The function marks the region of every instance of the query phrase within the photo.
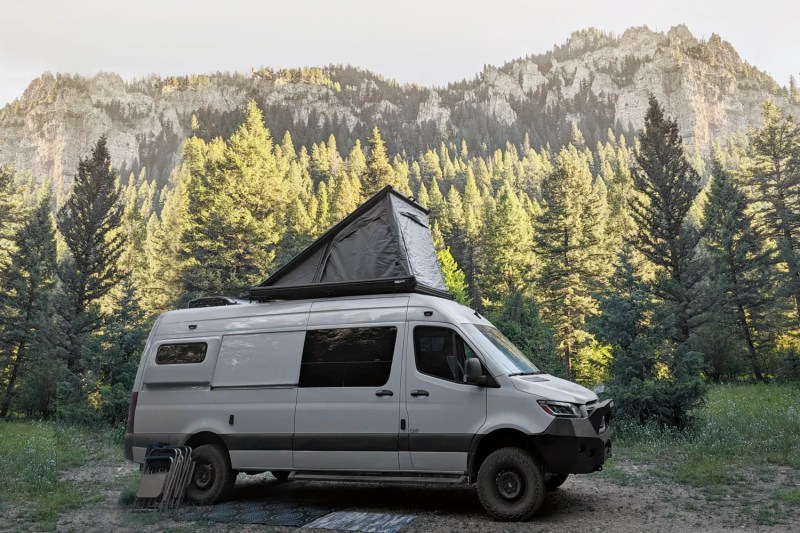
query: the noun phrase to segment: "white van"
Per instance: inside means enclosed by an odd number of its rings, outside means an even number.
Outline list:
[[[210,503],[230,496],[237,473],[270,472],[280,480],[334,480],[476,484],[480,500],[488,515],[499,520],[526,520],[538,510],[546,491],[560,486],[569,474],[598,471],[611,452],[611,401],[600,402],[593,392],[577,384],[542,373],[482,315],[455,302],[427,294],[401,293],[226,305],[170,311],[160,316],[153,328],[140,363],[133,390],[125,452],[127,458],[142,463],[149,444],[191,445],[197,465],[187,495],[196,502]]]

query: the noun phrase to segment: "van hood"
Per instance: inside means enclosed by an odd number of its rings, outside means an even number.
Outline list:
[[[509,378],[516,389],[523,392],[539,396],[544,399],[567,402],[582,405],[592,401],[596,401],[598,397],[595,393],[584,387],[573,382],[550,375],[544,374],[538,374],[527,376],[513,376]]]

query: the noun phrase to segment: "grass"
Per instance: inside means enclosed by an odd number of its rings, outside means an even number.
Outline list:
[[[732,498],[736,501],[741,513],[760,525],[782,523],[791,509],[800,504],[800,491],[792,480],[800,480],[800,390],[791,386],[758,384],[754,385],[723,385],[711,387],[707,402],[696,415],[693,424],[685,432],[665,431],[653,426],[642,426],[621,421],[616,422],[615,454],[617,461],[612,460],[602,475],[616,484],[626,485],[665,481],[683,484],[698,489],[708,505]],[[633,473],[625,461],[638,466]]]
[[[777,500],[785,502],[794,505],[800,506],[800,490],[796,489],[784,489],[786,490],[777,491],[774,496]]]
[[[697,415],[693,425],[685,432],[663,431],[651,426],[618,425],[618,437],[615,443],[616,451],[628,458],[653,465],[655,474],[678,482],[700,487],[747,483],[753,473],[766,466],[800,468],[800,390],[789,386],[760,384],[717,386],[711,388],[707,403]]]
[[[104,460],[114,453],[112,439],[97,432],[48,422],[28,422],[6,421],[0,423],[0,501],[6,507],[13,507],[16,514],[35,530],[53,530],[59,514],[97,500],[98,496],[90,487],[61,479],[60,476],[64,471],[92,460]]]

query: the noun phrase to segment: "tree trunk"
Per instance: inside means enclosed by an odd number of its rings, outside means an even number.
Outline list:
[[[23,358],[23,354],[25,346],[25,341],[23,340],[18,347],[17,354],[11,367],[11,372],[3,400],[2,404],[0,407],[0,418],[4,418],[7,416],[10,409],[11,401],[11,397],[18,374],[21,363]]]
[[[744,309],[742,305],[737,303],[737,312],[739,324],[744,336],[747,345],[753,372],[755,379],[760,381],[764,381],[764,377],[754,344],[748,320]]]

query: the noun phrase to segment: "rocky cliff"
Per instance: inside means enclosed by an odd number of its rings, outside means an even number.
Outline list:
[[[507,142],[556,146],[569,138],[572,123],[576,123],[590,144],[604,138],[609,128],[618,133],[635,132],[642,121],[651,91],[677,120],[689,145],[705,151],[715,142],[725,142],[732,134],[760,124],[760,104],[769,98],[785,111],[797,115],[800,104],[767,75],[742,60],[732,46],[714,34],[707,42],[696,39],[684,25],[663,33],[635,27],[618,36],[591,29],[574,33],[567,42],[545,53],[515,60],[499,67],[490,66],[474,78],[437,88],[403,85],[349,65],[275,71],[265,67],[248,75],[223,73],[182,77],[148,77],[127,82],[113,73],[88,77],[46,74],[33,81],[19,99],[0,110],[0,163],[12,163],[39,176],[70,180],[79,159],[99,136],[105,133],[115,166],[135,171],[143,167],[163,178],[178,156],[181,140],[192,133],[207,137],[231,134],[248,99],[255,99],[265,111],[267,123],[277,137],[289,130],[297,144],[310,144],[335,134],[341,151],[346,152],[354,138],[365,138],[375,124],[382,130],[391,151],[413,153],[446,141],[466,141],[472,152],[488,151]]]

